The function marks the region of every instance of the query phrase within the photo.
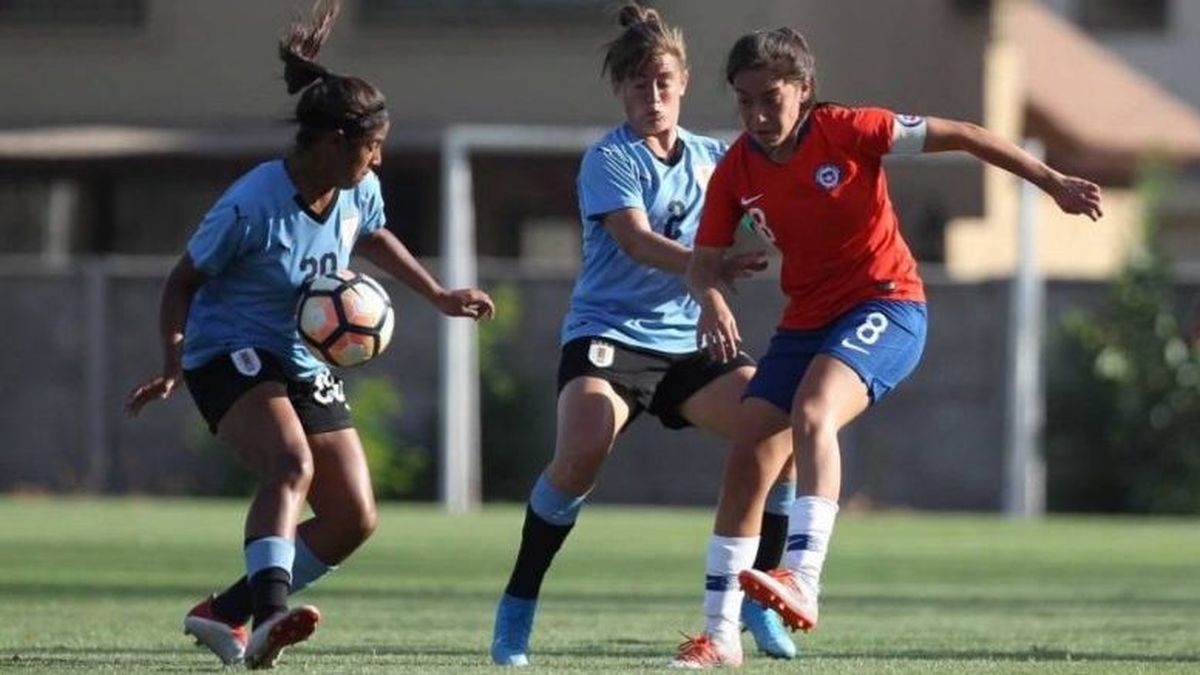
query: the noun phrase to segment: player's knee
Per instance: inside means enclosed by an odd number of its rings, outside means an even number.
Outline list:
[[[352,526],[360,543],[365,541],[376,531],[378,524],[378,515],[375,503],[361,505],[358,509],[352,522]]]
[[[595,482],[603,462],[604,455],[591,453],[587,454],[579,453],[566,457],[556,458],[547,471],[551,483],[558,488],[572,494],[581,494],[588,491]]]
[[[806,441],[813,441],[837,435],[837,424],[836,417],[830,407],[817,401],[799,403],[792,413],[792,423],[794,431],[798,437]]]
[[[290,447],[277,454],[271,465],[271,475],[267,478],[272,482],[286,486],[290,489],[306,493],[312,481],[314,469],[312,457],[307,447]]]

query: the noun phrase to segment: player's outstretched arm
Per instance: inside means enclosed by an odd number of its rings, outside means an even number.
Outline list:
[[[1084,179],[1063,174],[1053,169],[1032,155],[990,130],[968,122],[929,117],[924,152],[965,151],[988,163],[1008,171],[1034,184],[1051,196],[1062,210],[1069,214],[1086,215],[1094,221],[1102,217],[1100,187]]]
[[[725,362],[737,356],[741,340],[736,321],[719,288],[723,268],[724,248],[697,246],[692,253],[686,276],[689,291],[701,306],[701,315],[697,329],[697,347],[708,349],[713,358]]]
[[[395,235],[385,229],[381,229],[358,240],[354,251],[425,297],[440,311],[448,316],[490,319],[496,314],[493,302],[487,293],[478,289],[463,289],[447,290],[428,272]]]
[[[185,326],[192,298],[206,280],[206,275],[194,265],[189,255],[185,253],[176,264],[169,275],[163,289],[160,302],[159,330],[163,355],[163,366],[161,372],[133,390],[126,399],[125,409],[128,416],[136,416],[146,403],[167,398],[177,386],[182,372],[181,360]]]

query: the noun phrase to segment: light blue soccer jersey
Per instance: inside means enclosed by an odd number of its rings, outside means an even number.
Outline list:
[[[352,189],[339,191],[335,203],[324,222],[316,220],[298,201],[297,192],[280,159],[259,165],[235,182],[209,211],[187,245],[187,252],[195,266],[209,277],[191,302],[184,342],[183,368],[197,368],[215,357],[246,347],[261,349],[278,357],[292,378],[309,379],[326,369],[305,347],[296,329],[296,311],[301,287],[317,275],[346,269],[353,246],[359,237],[384,227],[385,219],[378,178],[372,172]]]
[[[583,230],[583,261],[560,337],[563,343],[582,337],[604,337],[626,345],[675,354],[697,351],[695,331],[700,312],[698,304],[690,297],[682,277],[637,262],[624,253],[602,222],[604,215],[623,209],[639,209],[645,213],[653,231],[691,248],[698,225],[709,176],[728,147],[721,141],[679,130],[683,156],[672,165],[655,157],[642,139],[626,124],[616,128],[587,150],[582,160],[577,183]]]

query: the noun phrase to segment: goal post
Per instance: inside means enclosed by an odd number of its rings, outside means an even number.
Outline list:
[[[529,154],[580,153],[607,131],[602,128],[470,125],[445,128],[440,143],[441,201],[441,274],[443,282],[449,289],[478,286],[476,256],[475,219],[471,157],[478,153],[518,151]],[[441,325],[442,347],[440,357],[439,455],[440,459],[439,500],[446,510],[456,513],[468,512],[481,503],[481,433],[477,326],[471,321],[443,317]]]

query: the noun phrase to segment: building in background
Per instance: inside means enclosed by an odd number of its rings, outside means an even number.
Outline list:
[[[0,225],[3,252],[166,254],[178,252],[189,229],[233,176],[287,147],[286,120],[293,102],[284,93],[273,43],[295,7],[308,1],[42,0],[0,4],[0,87],[15,94],[0,109]],[[438,254],[438,144],[446,127],[463,123],[609,127],[620,121],[620,110],[600,72],[603,44],[618,34],[607,0],[345,0],[346,13],[321,56],[333,69],[367,76],[389,96],[394,125],[382,176],[392,224],[421,254]],[[721,74],[725,53],[740,34],[762,26],[793,25],[805,30],[819,58],[822,97],[979,120],[983,115],[984,57],[991,21],[986,2],[926,0],[904,3],[870,3],[873,21],[861,22],[862,3],[798,3],[782,0],[730,3],[723,0],[670,0],[655,3],[688,37],[692,76],[683,122],[695,130],[736,129],[735,106]],[[479,254],[486,256],[541,255],[571,261],[549,242],[578,245],[574,185],[578,152],[555,155],[493,154],[475,159]],[[914,246],[925,260],[941,261],[944,223],[950,218],[982,212],[981,171],[967,164],[933,164],[898,168],[893,179]]]

